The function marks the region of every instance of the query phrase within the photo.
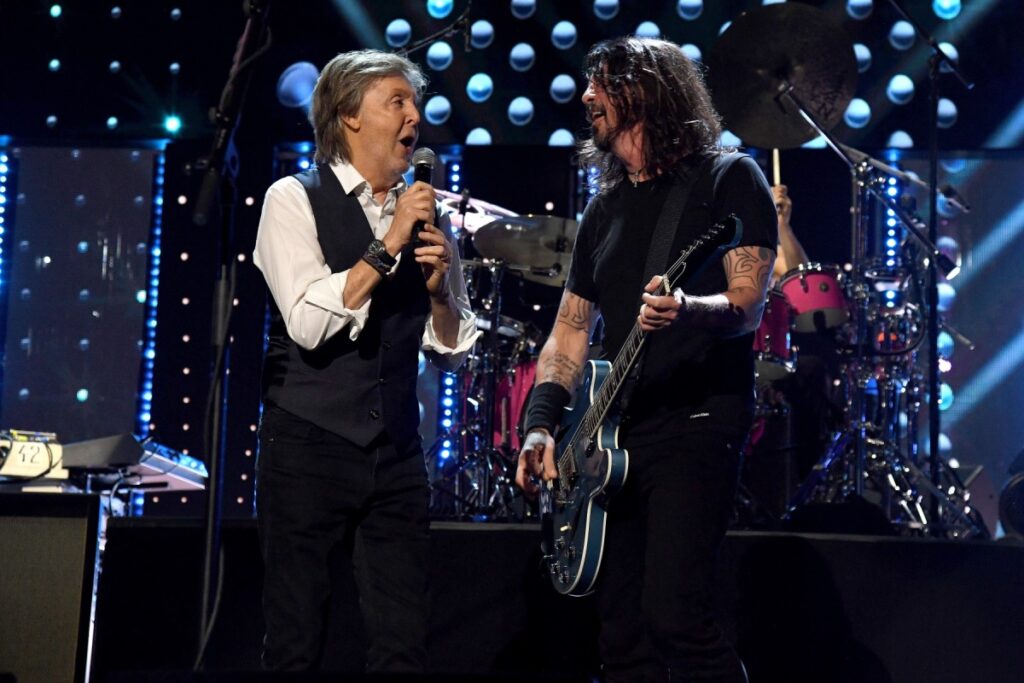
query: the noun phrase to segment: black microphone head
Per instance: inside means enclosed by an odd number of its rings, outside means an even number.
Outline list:
[[[430,148],[424,147],[420,147],[413,153],[411,161],[414,168],[414,182],[421,182],[431,183],[432,172],[436,157],[434,152]]]

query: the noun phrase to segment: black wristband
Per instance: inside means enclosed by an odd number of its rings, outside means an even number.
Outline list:
[[[526,412],[525,431],[527,433],[536,428],[543,428],[553,435],[557,426],[561,423],[564,408],[568,405],[571,399],[571,393],[559,384],[554,382],[544,382],[533,387],[529,405]]]

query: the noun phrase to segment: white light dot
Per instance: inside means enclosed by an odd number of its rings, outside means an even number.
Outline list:
[[[182,504],[187,503],[187,499],[188,500],[186,496],[182,496],[180,499],[180,501]]]
[[[243,481],[247,481],[248,479],[248,475],[244,473],[240,475],[240,479]]]
[[[186,396],[182,398],[183,405],[184,404],[189,404],[191,401],[190,397]]]
[[[541,305],[539,304],[534,304],[533,306],[533,310],[536,311],[540,311],[541,309]]]
[[[185,424],[182,424],[182,430],[185,431],[189,431],[190,427],[191,426],[187,423],[183,423]]]
[[[240,253],[236,259],[240,262],[245,262],[246,260],[246,256],[244,253]]]
[[[239,304],[239,300],[238,298],[234,298],[233,301],[233,306],[236,306],[236,308]]]
[[[154,503],[159,503],[160,498],[159,497],[159,496],[154,495],[151,500]]]
[[[188,343],[190,340],[190,335],[187,334],[182,336],[182,341],[186,343]]]
[[[244,501],[243,497],[239,496],[237,499],[237,501],[239,504],[243,504],[244,502]]]
[[[255,201],[254,197],[250,196],[246,197],[244,201],[247,206],[253,206],[255,202]]]
[[[190,301],[188,297],[185,297],[181,299],[182,305],[189,305]]]
[[[186,261],[190,258],[188,252],[182,252],[180,255],[180,260],[182,261]]]
[[[188,367],[184,367],[182,370],[183,374],[185,375],[189,375],[190,373],[190,368]]]
[[[190,451],[188,450],[190,449],[184,448],[186,449],[182,449],[182,453],[186,455],[188,455]]]
[[[188,201],[186,196],[184,195],[179,195],[177,199],[178,204],[181,205],[185,205]]]
[[[246,449],[244,453],[245,456],[247,457],[251,457],[252,455],[252,450],[250,449]]]
[[[545,210],[548,211],[552,211],[554,208],[554,203],[550,201],[549,201],[545,203]]]
[[[255,424],[251,424],[250,427],[250,431],[252,432],[256,432],[257,430],[257,425]]]

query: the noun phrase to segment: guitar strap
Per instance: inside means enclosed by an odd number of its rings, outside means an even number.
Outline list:
[[[689,164],[684,162],[676,176],[675,180],[661,211],[651,240],[644,269],[642,283],[644,287],[656,274],[661,274],[670,261],[669,257],[676,233],[693,187],[714,158],[711,154],[698,161],[691,160]],[[618,400],[619,414],[625,414],[632,392],[640,377],[644,359],[642,354],[633,367],[628,378],[623,384]],[[639,297],[637,309],[644,302]]]

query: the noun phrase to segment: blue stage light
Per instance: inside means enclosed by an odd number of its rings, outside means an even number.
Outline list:
[[[850,102],[844,115],[844,121],[849,127],[857,129],[862,128],[870,122],[871,118],[871,109],[869,104],[863,98],[853,98]]]
[[[48,67],[51,72],[58,72],[61,66],[61,63],[59,59],[53,58],[48,62]]]
[[[956,105],[949,98],[940,98],[938,103],[937,124],[940,128],[950,128],[955,124],[958,116],[958,111]]]
[[[88,400],[89,396],[89,391],[84,388],[80,388],[76,393],[76,399],[80,402],[84,402]]]
[[[906,21],[901,20],[894,23],[890,30],[888,38],[891,45],[895,49],[903,51],[907,50],[913,46],[915,39],[915,34],[913,25]]]
[[[435,19],[441,19],[445,18],[451,14],[453,7],[453,0],[427,0],[427,10],[431,17]]]
[[[861,43],[855,43],[854,48],[855,55],[858,65],[858,73],[865,73],[870,68],[872,61],[872,55],[870,49],[865,45]]]
[[[893,103],[899,105],[906,104],[912,100],[915,90],[914,83],[909,77],[904,74],[896,74],[890,80],[886,90],[887,97]]]
[[[182,122],[179,116],[174,115],[170,115],[164,118],[164,127],[166,131],[172,134],[178,133],[182,127]]]
[[[943,357],[948,359],[952,357],[955,347],[955,343],[953,337],[947,332],[943,330],[939,332],[937,341],[939,354]]]
[[[939,47],[950,61],[951,61],[955,64],[959,64],[959,53],[955,46],[948,42],[940,42]],[[951,73],[952,69],[944,60],[940,65],[940,71],[946,73]]]
[[[890,135],[886,146],[890,148],[908,149],[913,147],[913,141],[910,135],[906,132],[901,130],[897,130]]]
[[[119,122],[117,117],[111,115],[106,121],[106,125],[108,129],[112,130],[117,127]]]
[[[472,47],[479,49],[483,49],[489,47],[493,42],[495,35],[494,27],[489,21],[483,20],[478,20],[471,25],[470,32],[470,38]]]
[[[598,19],[605,20],[609,20],[613,18],[618,14],[619,8],[619,0],[594,0],[593,7],[593,12]]]
[[[534,107],[531,100],[526,97],[521,96],[513,99],[508,108],[508,118],[514,125],[521,126],[527,125],[532,120],[534,113]]]
[[[477,73],[469,78],[466,88],[467,94],[472,101],[479,103],[487,100],[493,92],[493,81],[490,76],[484,73]]]
[[[635,34],[637,37],[648,38],[661,38],[661,32],[659,27],[654,21],[644,21],[636,27]]]
[[[551,97],[557,102],[562,104],[567,103],[574,98],[576,91],[576,84],[573,78],[566,74],[559,74],[552,80],[549,90]]]
[[[528,70],[533,66],[535,58],[535,52],[532,46],[527,43],[517,43],[511,50],[509,56],[509,61],[512,68],[517,71],[524,72]]]
[[[563,20],[556,23],[551,32],[551,40],[553,45],[559,49],[567,49],[571,47],[575,44],[577,37],[577,31],[575,25],[568,21]]]
[[[703,0],[678,0],[676,8],[679,16],[683,19],[689,21],[696,20],[701,14],[703,10]]]
[[[535,0],[511,0],[511,4],[510,8],[513,16],[519,19],[526,19],[533,15],[536,9],[536,4]]]
[[[412,30],[411,24],[405,19],[400,18],[392,21],[388,24],[385,30],[385,38],[388,45],[392,47],[402,47],[406,45],[411,38]]]
[[[681,46],[680,49],[687,58],[694,62],[702,62],[702,53],[699,47],[691,43],[686,43]]]
[[[50,7],[49,11],[51,18],[59,18],[62,14],[62,8],[60,4],[55,4]]]
[[[431,44],[427,52],[427,62],[429,67],[436,71],[440,71],[449,67],[453,60],[453,51],[449,44],[443,41],[438,41]]]
[[[556,130],[549,136],[548,145],[553,146],[571,147],[576,143],[571,132],[566,129],[562,128]]]
[[[873,0],[848,0],[846,4],[847,15],[854,19],[861,20],[865,19],[871,15],[873,7]]]
[[[276,93],[279,103],[288,108],[302,108],[308,110],[311,104],[312,95],[319,75],[317,68],[312,63],[304,61],[291,64],[283,70],[278,79],[276,87]]]
[[[434,125],[440,125],[446,122],[450,116],[451,112],[451,105],[449,100],[445,96],[437,95],[429,99],[424,108],[424,113],[428,122]]]
[[[479,127],[473,129],[467,134],[466,141],[466,145],[488,145],[492,144],[492,137],[489,131],[484,128]]]
[[[961,11],[961,0],[933,0],[932,5],[933,11],[938,18],[945,20],[951,20],[957,17]]]

